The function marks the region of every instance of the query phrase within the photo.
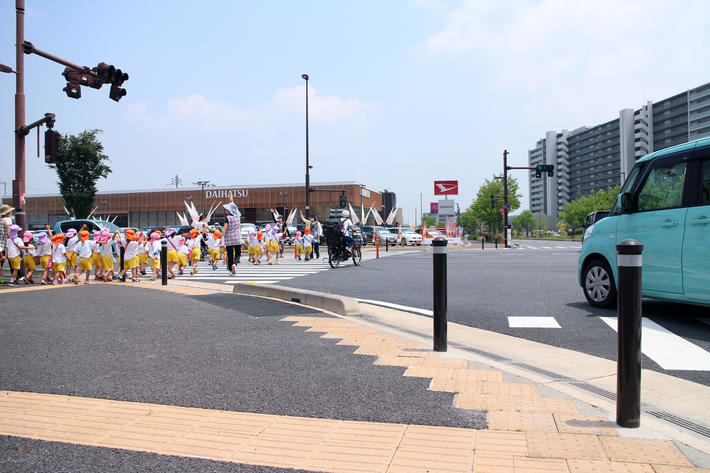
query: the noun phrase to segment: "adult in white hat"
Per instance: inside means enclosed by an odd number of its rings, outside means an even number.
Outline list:
[[[242,243],[241,232],[241,214],[232,197],[229,197],[229,203],[223,206],[226,213],[225,220],[222,229],[222,236],[227,254],[227,266],[232,274],[236,274],[241,254],[241,247]]]
[[[0,284],[4,285],[5,282],[2,276],[2,267],[7,257],[7,241],[10,234],[10,228],[12,224],[11,213],[16,209],[6,204],[2,204],[0,207]]]

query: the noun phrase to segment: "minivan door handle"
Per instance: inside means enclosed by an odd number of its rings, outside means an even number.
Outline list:
[[[678,225],[678,223],[679,222],[668,219],[665,219],[661,224],[662,227],[670,227]]]
[[[694,225],[705,225],[709,223],[710,223],[710,219],[704,216],[700,216],[702,217],[696,218],[691,220],[690,223]]]

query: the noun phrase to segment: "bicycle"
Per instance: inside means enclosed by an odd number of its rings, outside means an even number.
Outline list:
[[[361,265],[362,257],[361,247],[362,245],[362,238],[358,231],[353,236],[354,242],[351,251],[347,251],[343,235],[339,228],[337,221],[326,221],[324,228],[324,235],[326,239],[326,243],[328,248],[328,262],[332,269],[340,266],[340,263],[352,258],[353,264],[357,266]]]

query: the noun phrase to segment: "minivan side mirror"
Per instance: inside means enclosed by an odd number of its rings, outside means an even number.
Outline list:
[[[629,213],[633,211],[633,197],[631,193],[626,192],[619,195],[620,203],[621,210],[625,213]]]

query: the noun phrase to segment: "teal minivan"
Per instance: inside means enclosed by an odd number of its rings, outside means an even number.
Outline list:
[[[586,230],[578,265],[579,282],[589,303],[596,307],[613,307],[616,303],[617,258],[616,244],[627,238],[636,239],[644,245],[642,257],[642,296],[651,298],[710,306],[710,137],[654,152],[638,160],[629,174],[609,215],[590,226]]]

